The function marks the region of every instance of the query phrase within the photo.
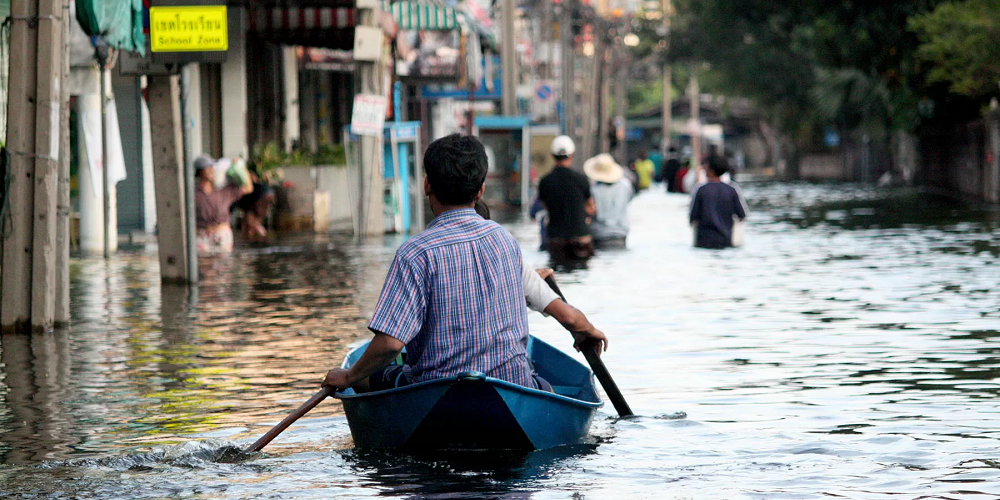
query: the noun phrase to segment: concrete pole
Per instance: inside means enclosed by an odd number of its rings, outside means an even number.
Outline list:
[[[581,136],[585,146],[584,150],[586,154],[582,159],[593,157],[598,153],[599,141],[599,123],[600,117],[601,79],[603,71],[604,45],[602,36],[597,36],[594,42],[594,54],[590,61],[590,80],[587,84],[586,93],[586,104],[583,110],[583,124],[584,130]]]
[[[203,107],[202,103],[201,66],[197,63],[192,63],[184,66],[181,71],[181,82],[183,109],[182,117],[184,117],[183,130],[185,145],[185,158],[187,164],[197,157],[205,152],[202,124],[203,120],[202,111]]]
[[[630,59],[627,49],[622,53],[622,59],[619,63],[618,72],[615,89],[616,113],[616,122],[620,123],[627,135],[627,122],[626,122],[628,106],[627,90],[629,85],[629,73]],[[623,136],[618,142],[615,154],[616,160],[620,165],[625,165],[627,161],[627,146],[626,137]]]
[[[515,9],[514,0],[501,0],[502,42],[501,56],[502,60],[502,114],[508,116],[518,115],[518,109],[516,92],[517,78],[515,39]]]
[[[70,246],[71,187],[70,182],[71,172],[70,101],[69,81],[70,67],[69,47],[64,46],[60,78],[60,87],[62,91],[60,110],[60,139],[59,166],[57,194],[56,235],[56,261],[54,326],[58,328],[68,326],[70,319],[69,270]],[[69,1],[62,4],[62,41],[68,45],[71,17]]]
[[[78,81],[80,88],[76,104],[79,129],[82,133],[78,135],[76,146],[80,160],[78,179],[79,225],[79,250],[85,255],[100,255],[103,251],[103,226],[104,222],[102,196],[103,187],[98,172],[91,167],[90,148],[100,147],[88,142],[84,128],[90,117],[100,113],[99,71],[95,65],[75,70],[74,80]]]
[[[545,1],[535,4],[541,9],[540,38],[540,43],[541,52],[539,60],[545,62],[539,75],[542,80],[548,80],[552,78],[553,74],[552,64],[554,51],[552,45],[553,38],[552,21],[552,2]]]
[[[574,6],[571,0],[562,3],[562,12],[560,18],[560,24],[561,84],[561,92],[563,104],[564,124],[563,133],[575,139],[576,133],[576,101],[574,72],[575,62],[575,50],[572,29],[574,13]]]
[[[0,223],[4,238],[0,239],[3,245],[2,274],[2,304],[0,318],[4,330],[28,330],[31,320],[33,239],[34,177],[35,134],[37,78],[36,66],[38,41],[37,0],[11,0],[11,27],[9,60],[20,64],[10,64],[8,87],[7,130],[6,145],[11,155],[11,181],[9,189],[9,227]]]
[[[318,148],[317,123],[315,99],[315,86],[317,71],[306,71],[301,75],[300,82],[300,86],[301,90],[299,94],[300,102],[300,130],[304,149],[315,152]]]
[[[598,126],[598,153],[602,153],[609,152],[610,146],[609,130],[611,118],[611,111],[610,106],[611,100],[610,93],[611,71],[612,63],[611,58],[615,52],[612,46],[604,50],[603,61],[601,67],[601,77],[599,106],[600,114]]]
[[[193,164],[194,159],[202,153],[202,147],[201,128],[197,125],[201,120],[201,104],[200,73],[198,64],[190,64],[183,68],[180,80],[180,100],[182,124],[182,142],[184,149],[182,161],[183,166],[185,211],[186,216],[184,220],[185,235],[187,243],[185,252],[187,269],[188,283],[193,284],[199,281],[196,224],[194,219],[195,209],[194,197],[195,183],[195,176]]]
[[[298,59],[295,47],[283,46],[282,50],[284,94],[284,117],[283,140],[286,151],[291,151],[293,147],[299,140],[301,133],[300,123]]]
[[[359,215],[360,238],[365,238],[384,235],[384,209],[383,194],[384,184],[383,139],[381,133],[377,136],[360,136],[361,155],[360,176],[360,197],[361,203]],[[386,95],[384,84],[384,67],[386,56],[384,46],[381,61],[371,62],[357,62],[357,73],[358,77],[357,92],[365,94]],[[378,27],[378,21],[375,10],[370,9],[360,9],[360,25]]]
[[[109,77],[106,64],[102,62],[100,66],[100,102],[101,124],[101,155],[102,177],[103,225],[103,255],[105,259],[109,259],[111,251],[110,246],[112,237],[110,228],[111,208],[110,197],[109,164],[107,151],[107,103],[108,99],[107,94],[107,81]]]
[[[56,284],[56,226],[57,219],[62,90],[60,85],[63,74],[62,68],[64,60],[63,20],[65,0],[39,0],[37,67],[35,164],[34,181],[34,218],[31,315],[33,331],[48,331],[54,326],[55,304],[57,295]]]
[[[229,11],[229,44],[228,57],[222,65],[221,85],[222,115],[222,151],[224,157],[248,157],[247,109],[248,104],[246,50],[245,36],[246,30],[246,14],[242,7],[231,7]]]
[[[702,150],[700,114],[700,93],[696,69],[692,67],[689,89],[690,108],[691,114],[692,156],[694,165],[696,169],[700,167],[701,163]]]
[[[665,58],[662,68],[662,129],[663,139],[661,142],[661,154],[666,158],[671,142],[672,104],[672,88],[671,67]],[[666,35],[665,39],[668,43],[666,50],[669,51],[669,38],[671,23],[670,19],[672,11],[672,0],[662,0],[662,12]]]
[[[995,107],[987,114],[986,123],[987,139],[986,143],[989,161],[984,165],[987,173],[984,177],[986,182],[984,184],[984,197],[987,202],[995,204],[1000,202],[1000,112]]]
[[[186,216],[182,152],[182,137],[179,96],[179,78],[175,76],[152,76],[148,77],[148,88],[156,195],[159,253],[161,276],[163,282],[188,283],[188,271],[186,263],[187,239],[185,224]]]

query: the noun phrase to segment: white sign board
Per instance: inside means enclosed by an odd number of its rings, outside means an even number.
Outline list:
[[[360,94],[355,96],[352,115],[351,128],[351,133],[356,135],[379,136],[383,135],[383,130],[387,105],[387,100],[385,96],[365,94]]]

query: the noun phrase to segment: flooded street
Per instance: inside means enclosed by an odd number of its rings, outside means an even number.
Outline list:
[[[156,249],[138,248],[112,258],[75,260],[71,269],[74,324],[69,331],[35,336],[3,335],[0,346],[0,499],[254,498],[501,498],[505,499],[780,498],[997,498],[1000,484],[1000,213],[913,191],[843,185],[761,183],[744,185],[751,210],[745,248],[715,251],[693,249],[686,221],[687,197],[654,190],[633,200],[628,250],[599,253],[586,268],[558,275],[563,293],[611,339],[604,360],[638,418],[619,421],[609,402],[598,412],[588,445],[509,456],[418,457],[355,451],[339,402],[329,399],[281,435],[260,457],[233,456],[233,447],[249,444],[314,393],[326,369],[339,365],[350,346],[370,337],[365,327],[399,238],[359,246],[349,238],[295,237],[272,247],[238,249],[236,256],[201,260],[203,283],[193,296],[185,287],[160,286]],[[508,223],[531,265],[546,266],[534,222]],[[531,333],[562,349],[571,351],[572,339],[554,320],[531,313]]]

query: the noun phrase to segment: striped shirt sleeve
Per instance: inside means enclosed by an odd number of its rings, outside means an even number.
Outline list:
[[[390,336],[404,343],[409,343],[421,330],[426,316],[427,298],[423,274],[413,263],[397,254],[391,265],[369,326],[370,330]]]

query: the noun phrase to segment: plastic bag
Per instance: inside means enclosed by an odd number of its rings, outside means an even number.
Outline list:
[[[246,163],[242,158],[238,157],[233,159],[228,169],[226,169],[226,174],[231,183],[238,186],[243,186],[249,183],[249,172],[247,168]]]

